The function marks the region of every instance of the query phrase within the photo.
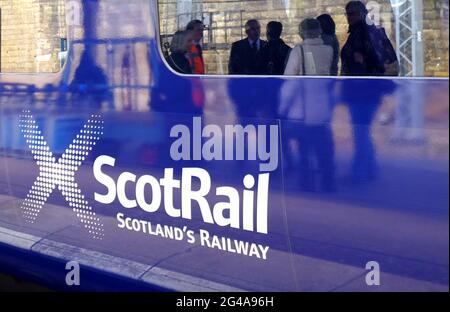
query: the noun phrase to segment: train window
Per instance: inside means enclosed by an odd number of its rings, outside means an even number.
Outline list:
[[[349,13],[346,7],[349,0],[323,1],[296,0],[159,0],[161,45],[164,55],[175,70],[182,73],[202,73],[201,69],[195,67],[194,62],[190,62],[191,66],[187,66],[184,58],[168,57],[173,53],[171,49],[172,39],[177,36],[175,43],[183,45],[184,35],[183,31],[191,20],[201,20],[204,25],[203,37],[200,43],[204,61],[205,74],[276,74],[280,72],[276,62],[286,65],[277,58],[269,57],[269,62],[264,62],[263,66],[257,69],[242,69],[234,62],[238,57],[230,57],[233,42],[246,38],[245,24],[248,20],[255,19],[259,21],[261,29],[261,39],[267,40],[266,25],[271,21],[280,21],[283,25],[283,32],[281,37],[288,46],[294,47],[302,41],[298,33],[299,25],[304,19],[328,13],[334,21],[336,28],[335,34],[341,50],[349,38]],[[374,32],[374,48],[378,53],[379,64],[385,64],[382,69],[363,72],[362,76],[394,75],[420,77],[448,77],[448,37],[449,33],[448,16],[448,0],[380,0],[376,1],[363,1],[368,12],[367,23],[377,26],[377,30],[384,29],[385,36],[382,32]],[[338,74],[360,74],[358,64],[364,60],[351,49],[345,49],[342,57],[334,57],[334,62],[338,62]],[[352,69],[348,62],[357,62],[356,67]],[[247,52],[241,50],[233,54],[241,55]],[[346,64],[342,64],[342,58],[346,59]],[[334,43],[326,42],[332,47]]]
[[[67,44],[66,40],[67,36],[66,25],[65,0],[50,0],[30,1],[0,0],[0,72],[5,73],[31,73],[58,72],[62,67],[66,58]]]

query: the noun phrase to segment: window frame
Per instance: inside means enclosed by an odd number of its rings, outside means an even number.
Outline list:
[[[203,75],[199,74],[186,74],[175,71],[168,63],[164,56],[164,53],[162,49],[161,18],[159,2],[161,0],[155,0],[153,3],[153,9],[156,14],[155,21],[156,27],[155,31],[159,54],[159,56],[166,67],[170,71],[174,74],[181,77],[202,78],[223,78],[230,79],[235,78],[262,79],[267,78],[290,79],[324,79],[343,80],[352,79],[359,80],[363,79],[376,80],[378,79],[391,80],[449,80],[449,76],[445,77],[425,76],[421,77],[413,76],[344,76],[340,75],[336,76],[316,76],[306,75],[302,76],[280,75],[251,75],[209,74],[207,73]]]

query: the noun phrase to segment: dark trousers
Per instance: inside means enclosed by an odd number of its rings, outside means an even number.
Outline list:
[[[322,191],[334,191],[336,186],[335,183],[335,149],[332,131],[329,125],[321,125],[313,126],[303,125],[301,129],[299,140],[301,187],[307,190],[315,190],[317,183],[318,182]],[[320,181],[316,181],[317,177]]]
[[[378,167],[376,159],[376,149],[372,137],[371,126],[379,106],[380,101],[377,99],[372,101],[368,100],[349,104],[349,108],[353,126],[354,152],[354,156],[352,166],[352,178],[358,181],[370,180],[376,178],[378,171]]]

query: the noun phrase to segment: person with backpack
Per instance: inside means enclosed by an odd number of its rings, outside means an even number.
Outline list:
[[[368,17],[368,11],[365,5],[360,1],[350,1],[346,6],[346,14],[349,25],[349,35],[347,40],[341,51],[342,69],[342,75],[347,76],[398,76],[398,64],[396,52],[387,36],[384,28],[376,26]]]
[[[348,38],[341,51],[342,71],[342,76],[360,76],[364,77],[393,76],[398,75],[398,64],[395,51],[383,28],[376,26],[368,17],[368,10],[362,1],[350,1],[345,7],[349,28]],[[348,105],[353,127],[354,152],[351,177],[355,184],[376,179],[378,175],[378,166],[375,154],[375,146],[372,139],[371,126],[384,96],[395,91],[396,85],[392,80],[348,79],[342,81],[341,100]]]

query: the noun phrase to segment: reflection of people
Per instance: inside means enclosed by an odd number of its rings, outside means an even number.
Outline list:
[[[354,148],[354,157],[352,167],[352,178],[358,182],[375,179],[377,176],[378,171],[375,153],[375,147],[371,133],[371,126],[380,104],[381,99],[380,96],[371,91],[369,95],[359,93],[356,90],[353,95],[349,94],[343,98],[348,103],[353,126]],[[354,88],[360,90],[362,89],[359,88],[370,89],[370,84],[368,81],[360,82],[355,81],[351,87],[349,84],[347,88]]]
[[[400,81],[395,97],[396,101],[395,116],[395,128],[391,140],[397,142],[418,143],[423,143],[426,141],[426,137],[424,129],[425,117],[424,119],[425,96],[423,86],[420,82],[412,84],[410,83],[404,85]]]
[[[270,21],[267,26],[267,35],[268,43],[267,47],[268,51],[268,67],[267,74],[272,75],[283,75],[284,73],[286,63],[289,53],[291,49],[281,38],[283,27],[282,23],[274,21]]]
[[[376,114],[384,96],[394,91],[396,86],[391,80],[381,80],[354,79],[342,81],[342,100],[348,104],[353,126],[353,135],[355,152],[352,167],[352,177],[355,182],[361,182],[375,179],[378,174],[378,166],[375,154],[375,146],[372,138],[371,127]],[[391,44],[385,35],[384,29],[380,29],[375,26],[366,24],[368,10],[361,1],[350,1],[345,8],[349,27],[349,36],[341,52],[342,68],[342,74],[348,76],[384,76],[395,72],[396,56]]]
[[[266,34],[268,41],[267,49],[268,59],[268,67],[265,74],[272,75],[283,75],[288,57],[291,49],[281,38],[283,27],[282,23],[274,21],[267,23]],[[280,89],[282,85],[282,80],[276,79],[271,79],[264,82],[263,88],[270,90],[265,97],[266,99],[265,107],[262,107],[261,117],[269,119],[276,118],[277,114]]]
[[[205,65],[203,55],[203,49],[201,43],[203,37],[204,27],[203,23],[199,20],[193,20],[187,25],[186,30],[192,32],[193,38],[193,43],[188,51],[188,58],[191,69],[191,74],[201,75],[205,75]],[[203,85],[200,79],[196,78],[192,80],[192,97],[194,106],[199,109],[203,109],[204,104],[205,100],[205,95]]]
[[[167,70],[163,70],[158,73],[158,79],[154,82],[154,87],[152,90],[152,99],[151,103],[152,109],[156,111],[169,112],[181,114],[190,114],[201,115],[203,112],[203,102],[200,102],[196,92],[195,92],[198,80],[195,78],[189,78],[174,74]],[[178,72],[184,74],[192,74],[191,67],[188,58],[188,51],[193,42],[193,33],[189,31],[179,31],[174,34],[170,47],[171,53],[167,59],[169,66]]]
[[[203,49],[201,43],[203,37],[204,27],[203,23],[199,20],[193,20],[187,24],[186,30],[192,32],[193,36],[193,43],[190,47],[189,51],[188,56],[192,71],[192,74],[196,74],[201,75],[205,74],[205,67],[203,55]]]
[[[177,31],[173,36],[170,48],[170,54],[167,60],[170,66],[176,71],[183,74],[192,74],[192,69],[188,57],[188,52],[193,44],[193,33],[189,31]]]
[[[267,55],[267,42],[260,38],[261,32],[261,27],[259,21],[255,20],[249,20],[245,25],[245,30],[248,37],[232,44],[229,63],[229,74],[234,75],[262,75],[266,73],[268,60]]]
[[[233,75],[262,75],[266,73],[267,69],[267,41],[260,39],[261,31],[260,23],[256,20],[248,20],[245,26],[247,38],[233,43],[230,56],[229,67],[229,73]],[[261,91],[254,82],[246,79],[230,79],[229,88],[229,93],[236,106],[238,116],[240,117],[242,123],[246,123],[243,118],[253,118],[258,116],[261,111],[265,111],[266,103],[262,103],[259,94]],[[263,102],[267,102],[266,98]]]
[[[338,39],[336,35],[336,25],[332,17],[328,14],[323,14],[316,18],[321,23],[322,33],[321,37],[325,44],[331,46],[333,49],[333,60],[330,73],[333,76],[337,76],[339,72],[338,65],[339,63],[340,47]]]
[[[312,80],[308,79],[303,81],[295,80],[288,80],[284,82],[281,91],[279,114],[281,119],[283,119],[283,147],[285,158],[288,167],[292,164],[295,153],[290,148],[292,141],[298,147],[298,151],[300,155],[300,163],[301,187],[305,190],[315,190],[316,180],[314,165],[316,162],[318,167],[321,191],[331,192],[335,190],[335,162],[334,158],[335,150],[333,135],[330,123],[332,115],[332,108],[329,106],[330,96],[328,92],[317,92],[316,89],[325,89],[330,88],[332,82],[325,80]]]
[[[302,44],[298,45],[291,51],[288,62],[286,66],[285,75],[317,75],[326,76],[330,75],[330,72],[333,59],[333,49],[329,46],[325,45],[321,37],[322,32],[320,24],[316,19],[309,18],[304,20],[300,25],[300,35],[303,40]]]
[[[89,46],[83,53],[79,64],[75,72],[74,78],[69,87],[74,93],[87,96],[89,95],[93,97],[96,105],[100,105],[104,100],[109,100],[111,95],[108,89],[108,80],[106,75],[102,69],[95,63],[90,51]]]
[[[132,58],[131,46],[127,45],[122,60],[121,72],[122,85],[127,87],[121,90],[122,100],[122,105],[125,110],[131,110],[133,105],[132,100],[132,94],[130,86],[131,86],[133,81],[132,72],[132,64],[131,66]]]
[[[370,40],[369,33],[370,29],[377,26],[371,25],[367,25],[366,20],[368,12],[364,4],[359,1],[350,1],[346,7],[346,14],[349,26],[349,36],[341,52],[342,64],[342,74],[352,76],[378,76],[383,74],[384,70],[383,66],[378,58],[373,45]]]
[[[353,126],[354,148],[354,157],[352,167],[352,176],[353,180],[358,182],[370,180],[376,178],[377,174],[377,166],[375,154],[375,147],[371,135],[371,126],[382,99],[383,95],[383,90],[379,87],[384,83],[380,82],[373,83],[372,81],[362,80],[351,80],[343,81],[342,86],[342,100],[348,104]],[[341,52],[342,66],[342,74],[349,76],[374,76],[383,75],[385,70],[382,62],[377,56],[374,46],[370,40],[369,35],[370,27],[376,27],[372,25],[367,25],[366,20],[368,12],[364,4],[359,1],[350,1],[346,7],[346,14],[349,26],[349,37]]]
[[[394,76],[398,75],[398,65],[396,53],[384,29],[367,23],[368,10],[361,1],[350,1],[346,6],[346,14],[349,25],[349,36],[341,52],[342,64],[342,71],[343,75],[352,76],[381,76],[385,75]]]
[[[334,140],[330,125],[331,115],[330,98],[328,92],[317,92],[317,90],[330,90],[333,83],[328,80],[313,80],[309,79],[302,81],[291,80],[284,83],[281,93],[279,115],[290,120],[286,122],[287,128],[287,141],[291,138],[299,142],[301,185],[304,190],[315,190],[315,176],[314,163],[317,162],[320,179],[320,186],[322,191],[331,192],[335,190]],[[329,75],[333,56],[333,51],[331,47],[325,45],[320,37],[321,33],[320,23],[314,19],[307,19],[300,24],[300,34],[303,39],[303,43],[293,49],[290,55],[285,75]]]

